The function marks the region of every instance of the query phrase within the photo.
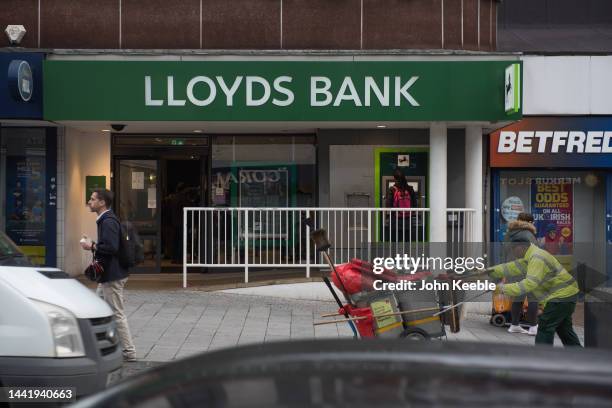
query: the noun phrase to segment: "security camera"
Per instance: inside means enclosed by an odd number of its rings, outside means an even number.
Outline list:
[[[127,125],[121,124],[111,124],[112,129],[116,131],[122,131],[126,126]]]
[[[5,30],[7,36],[11,45],[15,46],[20,44],[22,40],[26,33],[26,28],[22,25],[8,25]]]

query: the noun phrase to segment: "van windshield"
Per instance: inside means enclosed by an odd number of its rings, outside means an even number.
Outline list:
[[[26,257],[6,234],[0,231],[0,266],[34,266],[27,257]]]

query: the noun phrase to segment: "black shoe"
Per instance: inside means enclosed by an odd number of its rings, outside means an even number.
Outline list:
[[[136,362],[137,360],[137,358],[133,355],[123,355],[123,361],[126,362]]]

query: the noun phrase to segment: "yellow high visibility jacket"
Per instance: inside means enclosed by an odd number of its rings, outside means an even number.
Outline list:
[[[554,256],[532,244],[523,258],[495,266],[490,274],[493,278],[500,279],[505,277],[515,281],[517,277],[523,276],[523,279],[515,283],[503,285],[503,293],[512,297],[521,296],[531,292],[538,300],[543,307],[549,300],[568,298],[579,293],[579,289],[577,283],[570,273],[568,273]]]

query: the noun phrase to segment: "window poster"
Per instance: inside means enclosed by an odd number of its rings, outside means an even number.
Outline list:
[[[132,171],[132,189],[135,190],[143,190],[144,188],[144,172],[140,172]]]
[[[157,205],[156,200],[157,202],[157,196],[156,187],[149,187],[147,190],[148,194],[147,195],[147,208],[150,209],[156,209]]]
[[[534,217],[534,222],[537,232],[537,236],[540,247],[557,257],[567,270],[571,269],[571,255],[573,251],[572,247],[574,231],[573,220],[573,185],[565,179],[533,179],[531,187],[531,211]]]
[[[45,263],[45,157],[27,156],[7,156],[6,169],[6,233],[34,262],[41,265]]]

